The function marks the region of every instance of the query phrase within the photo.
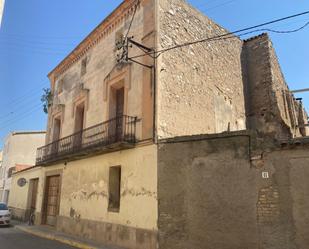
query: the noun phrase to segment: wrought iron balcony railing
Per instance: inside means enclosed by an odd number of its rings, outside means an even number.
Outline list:
[[[132,146],[136,141],[136,124],[137,118],[124,115],[112,119],[91,127],[85,129],[66,137],[62,138],[37,149],[36,165],[42,165],[57,161],[85,155],[89,154],[94,151],[99,151],[103,149],[117,149],[117,146],[123,146],[127,145]]]

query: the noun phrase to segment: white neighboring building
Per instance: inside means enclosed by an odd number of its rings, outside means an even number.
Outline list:
[[[8,135],[5,140],[3,149],[2,154],[2,164],[0,172],[0,190],[0,202],[8,203],[9,196],[11,184],[11,177],[13,172],[35,165],[36,157],[36,152],[37,148],[43,146],[45,142],[45,131],[29,131],[25,132],[13,132]]]
[[[0,0],[0,27],[1,29],[1,24],[4,10],[5,0]]]

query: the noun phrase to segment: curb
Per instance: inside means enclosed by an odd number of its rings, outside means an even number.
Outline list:
[[[55,235],[51,235],[43,232],[37,231],[33,231],[25,227],[17,225],[17,226],[14,227],[22,231],[33,235],[39,237],[46,239],[57,241],[77,248],[84,249],[99,249],[96,247],[94,247],[84,243],[75,241],[75,240],[63,238],[59,236]]]

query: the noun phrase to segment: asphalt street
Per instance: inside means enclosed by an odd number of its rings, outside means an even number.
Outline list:
[[[54,241],[41,238],[20,231],[12,226],[8,227],[0,227],[0,249],[77,249],[74,247],[70,246]]]

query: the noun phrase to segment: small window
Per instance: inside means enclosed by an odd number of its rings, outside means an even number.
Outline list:
[[[64,86],[63,85],[64,82],[63,79],[60,79],[58,82],[58,84],[57,88],[58,94],[61,94],[63,91]]]
[[[8,178],[11,178],[13,173],[14,173],[16,169],[17,168],[13,167],[9,169],[8,172]]]
[[[113,166],[115,167],[110,167],[109,172],[109,196],[108,211],[113,212],[119,212],[120,206],[120,194],[121,186],[120,188],[121,180],[121,166]]]
[[[84,58],[81,62],[81,76],[85,75],[87,71],[87,58]]]

